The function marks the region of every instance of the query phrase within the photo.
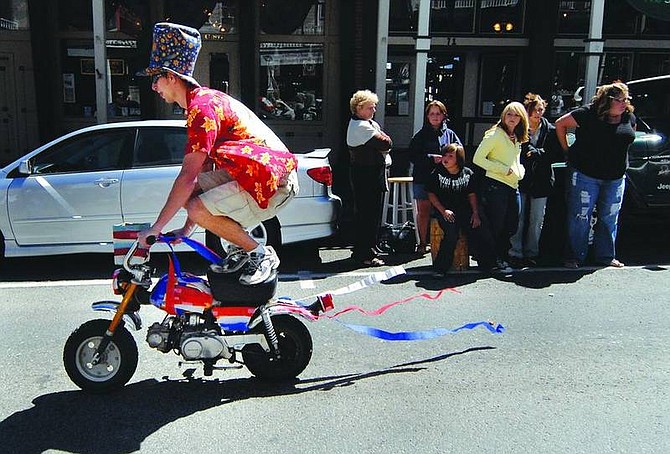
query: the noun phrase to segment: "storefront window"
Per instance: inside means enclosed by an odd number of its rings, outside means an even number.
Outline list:
[[[636,10],[631,7],[626,1],[612,2],[605,2],[603,25],[603,35],[610,36],[634,35],[636,30],[636,20],[639,15]]]
[[[386,98],[385,115],[390,117],[393,116],[409,116],[409,109],[410,101],[409,97],[410,87],[410,63],[406,62],[387,62],[386,73]]]
[[[436,33],[472,33],[474,30],[475,6],[475,0],[442,0],[431,2],[430,21],[430,31]]]
[[[389,32],[394,33],[416,33],[418,21],[418,11],[420,0],[390,0],[389,19]]]
[[[513,99],[513,92],[518,65],[517,56],[513,54],[482,55],[481,67],[480,74],[482,75],[481,83],[479,113],[480,116],[499,116],[505,105]]]
[[[637,56],[637,60],[636,71],[634,75],[635,79],[651,77],[661,75],[665,75],[670,74],[670,54],[666,53],[655,54],[650,54],[642,53]]]
[[[323,88],[323,63],[324,59],[323,44],[315,43],[288,43],[268,42],[260,44],[259,100],[258,111],[260,116],[265,119],[298,120],[310,121],[321,120],[322,116]]]
[[[586,56],[580,52],[557,52],[556,57],[556,63],[554,73],[554,87],[550,101],[548,116],[557,117],[583,104],[583,92],[586,63]],[[626,81],[630,79],[633,55],[629,53],[609,53],[604,54],[604,60],[597,85],[610,83],[616,80]]]
[[[262,34],[305,35],[324,35],[325,30],[324,26],[325,22],[325,0],[262,0],[260,8],[260,26]]]
[[[62,62],[63,111],[66,116],[75,117],[94,117],[96,113],[96,97],[94,51],[92,46],[72,43],[66,45]],[[135,61],[138,57],[136,47],[122,48],[108,46],[107,51],[108,55],[107,64],[108,99],[107,112],[108,117],[139,117],[141,113],[140,108],[140,79],[134,75],[140,65]]]
[[[29,24],[28,5],[27,0],[11,0],[0,2],[0,30],[25,30],[29,29]]]
[[[425,103],[435,100],[441,101],[447,106],[450,118],[460,118],[463,101],[464,58],[460,55],[450,54],[438,54],[429,56],[427,67],[426,90],[425,99]]]
[[[58,0],[58,4],[57,8],[59,23],[59,27],[61,31],[93,31],[93,26],[92,3],[90,0]]]
[[[642,16],[641,23],[641,31],[642,35],[646,36],[651,35],[670,35],[670,21],[661,20],[652,18],[647,16]]]
[[[480,18],[479,29],[480,33],[520,34],[523,30],[523,16],[524,4],[523,0],[480,0]]]
[[[574,0],[570,1],[559,1],[558,34],[587,34],[589,27],[591,0]]]

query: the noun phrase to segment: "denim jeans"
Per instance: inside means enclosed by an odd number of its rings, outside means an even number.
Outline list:
[[[547,197],[541,197],[535,198],[525,193],[520,193],[520,205],[519,224],[516,233],[510,238],[511,246],[509,253],[510,257],[522,258],[527,257],[534,258],[539,256],[539,241],[544,220]]]
[[[491,234],[493,238],[496,256],[501,259],[505,259],[510,247],[510,238],[517,231],[519,216],[519,191],[501,182],[485,177],[482,181],[482,187],[480,193],[480,199],[482,207],[489,222]]]
[[[479,266],[484,269],[489,269],[495,265],[495,256],[493,250],[493,242],[486,217],[482,214],[480,215],[481,225],[477,228],[472,228],[471,223],[472,212],[468,211],[455,213],[455,222],[449,222],[442,216],[437,216],[437,220],[443,232],[443,237],[433,265],[434,268],[439,271],[448,271],[453,262],[453,256],[460,232],[462,232],[466,235],[470,254],[475,256]]]
[[[608,263],[616,257],[615,245],[617,234],[619,213],[622,205],[625,186],[625,177],[613,180],[604,180],[589,177],[574,169],[569,169],[567,185],[567,245],[566,260],[576,260],[580,263],[584,263],[588,250],[590,223],[595,207],[597,211],[597,221],[594,227],[594,256],[597,263]]]

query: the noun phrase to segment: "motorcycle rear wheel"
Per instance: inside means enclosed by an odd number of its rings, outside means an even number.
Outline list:
[[[278,338],[280,357],[276,357],[274,353],[267,353],[257,344],[245,346],[241,353],[246,367],[253,375],[262,380],[277,381],[294,379],[306,368],[311,358],[313,345],[311,336],[304,324],[292,316],[284,315],[272,316],[272,323]],[[265,332],[265,327],[261,324],[255,330],[259,332]]]
[[[69,377],[82,390],[93,393],[105,393],[114,391],[122,387],[130,380],[136,369],[138,362],[138,350],[133,337],[125,327],[119,326],[98,363],[94,366],[90,363],[98,346],[110,324],[110,320],[96,319],[84,323],[70,335],[65,345],[63,353],[64,366]]]

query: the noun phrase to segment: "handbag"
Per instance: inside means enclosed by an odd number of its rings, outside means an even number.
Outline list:
[[[380,227],[378,246],[382,252],[395,253],[413,253],[416,249],[416,238],[415,227],[412,221],[408,221],[401,225],[385,224]]]

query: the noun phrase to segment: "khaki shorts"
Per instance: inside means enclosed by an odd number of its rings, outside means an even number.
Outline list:
[[[198,177],[198,183],[203,192],[199,197],[210,213],[216,216],[226,216],[236,221],[244,228],[255,227],[263,221],[274,217],[299,191],[297,172],[293,170],[280,185],[277,191],[269,200],[268,207],[264,209],[260,208],[254,198],[246,191],[224,170],[201,173]]]

